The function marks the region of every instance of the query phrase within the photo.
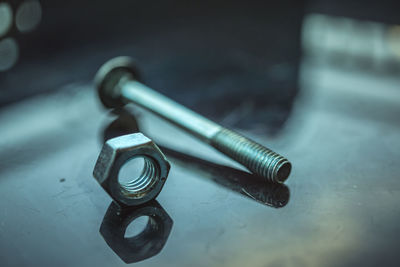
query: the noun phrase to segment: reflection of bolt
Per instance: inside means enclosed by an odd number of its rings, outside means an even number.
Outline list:
[[[113,108],[122,106],[126,103],[132,102],[158,115],[209,144],[226,155],[237,161],[254,173],[273,181],[281,183],[285,181],[289,175],[291,170],[291,163],[285,158],[267,148],[239,134],[223,127],[186,108],[149,88],[136,80],[138,76],[132,60],[128,57],[117,57],[104,64],[97,73],[95,80],[100,98],[103,103],[106,107]]]

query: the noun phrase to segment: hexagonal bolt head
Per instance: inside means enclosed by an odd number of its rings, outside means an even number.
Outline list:
[[[93,172],[94,177],[104,189],[113,199],[116,203],[130,206],[136,206],[147,202],[157,197],[161,190],[167,178],[170,168],[170,164],[165,156],[153,141],[140,133],[135,133],[114,138],[107,141],[104,145],[98,159]],[[121,167],[128,161],[136,157],[140,157],[144,158],[144,167],[140,177],[133,179],[130,183],[122,184],[118,181],[118,177]]]

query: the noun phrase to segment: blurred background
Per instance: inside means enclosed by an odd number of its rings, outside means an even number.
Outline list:
[[[263,3],[257,0],[245,5],[242,1],[204,1],[200,2],[174,1],[98,1],[94,4],[80,1],[0,1],[0,106],[3,107],[19,100],[39,94],[48,93],[74,83],[90,82],[99,65],[112,56],[129,55],[137,59],[145,82],[164,93],[204,114],[243,128],[254,127],[255,120],[261,122],[271,135],[284,123],[290,113],[294,98],[298,95],[300,65],[304,62],[355,72],[363,71],[373,75],[397,76],[400,68],[399,23],[396,1],[287,1]],[[232,111],[240,116],[232,122]],[[255,119],[248,122],[250,113]],[[253,112],[260,108],[264,112]]]
[[[149,266],[327,266],[397,266],[400,229],[399,182],[400,163],[400,2],[395,0],[223,1],[157,1],[109,1],[14,0],[0,2],[0,200],[0,265],[5,266],[104,266],[119,266],[136,261]],[[293,170],[277,209],[272,209],[277,190],[274,186],[265,190],[235,163],[152,115],[140,109],[128,107],[129,118],[119,118],[102,108],[96,96],[92,80],[98,68],[108,59],[121,55],[133,56],[136,60],[144,83],[173,99],[222,124],[245,134],[284,155],[293,163]],[[92,169],[105,137],[139,130],[149,136],[174,158],[169,180],[154,205],[167,221],[167,231],[157,235],[164,237],[161,246],[154,238],[148,242],[157,249],[146,258],[114,238],[115,221],[120,221],[109,198],[91,176]],[[109,135],[110,126],[117,126],[117,131]]]

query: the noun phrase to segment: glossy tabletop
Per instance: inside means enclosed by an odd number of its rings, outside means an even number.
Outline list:
[[[145,111],[132,107],[118,116],[102,108],[91,83],[73,84],[74,89],[25,101],[3,109],[0,115],[0,260],[2,266],[124,266],[128,263],[141,266],[397,266],[400,231],[400,177],[400,127],[399,120],[400,102],[399,79],[375,77],[366,74],[303,66],[301,91],[295,102],[293,113],[278,135],[271,137],[263,134],[262,130],[239,131],[286,156],[293,164],[292,173],[285,185],[280,186],[266,183],[248,173],[239,165],[204,144]],[[137,208],[119,209],[92,176],[93,168],[104,139],[139,130],[159,144],[172,163],[168,179],[157,201]]]

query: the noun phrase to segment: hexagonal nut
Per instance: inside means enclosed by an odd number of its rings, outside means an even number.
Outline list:
[[[104,189],[113,199],[117,203],[129,206],[136,206],[147,202],[157,197],[161,190],[167,178],[170,168],[170,164],[165,156],[154,142],[141,133],[135,133],[114,138],[109,140],[105,143],[99,156],[93,172],[95,178]],[[126,162],[136,157],[140,157],[144,158],[144,167],[140,177],[126,184],[121,184],[118,180],[119,171]]]

